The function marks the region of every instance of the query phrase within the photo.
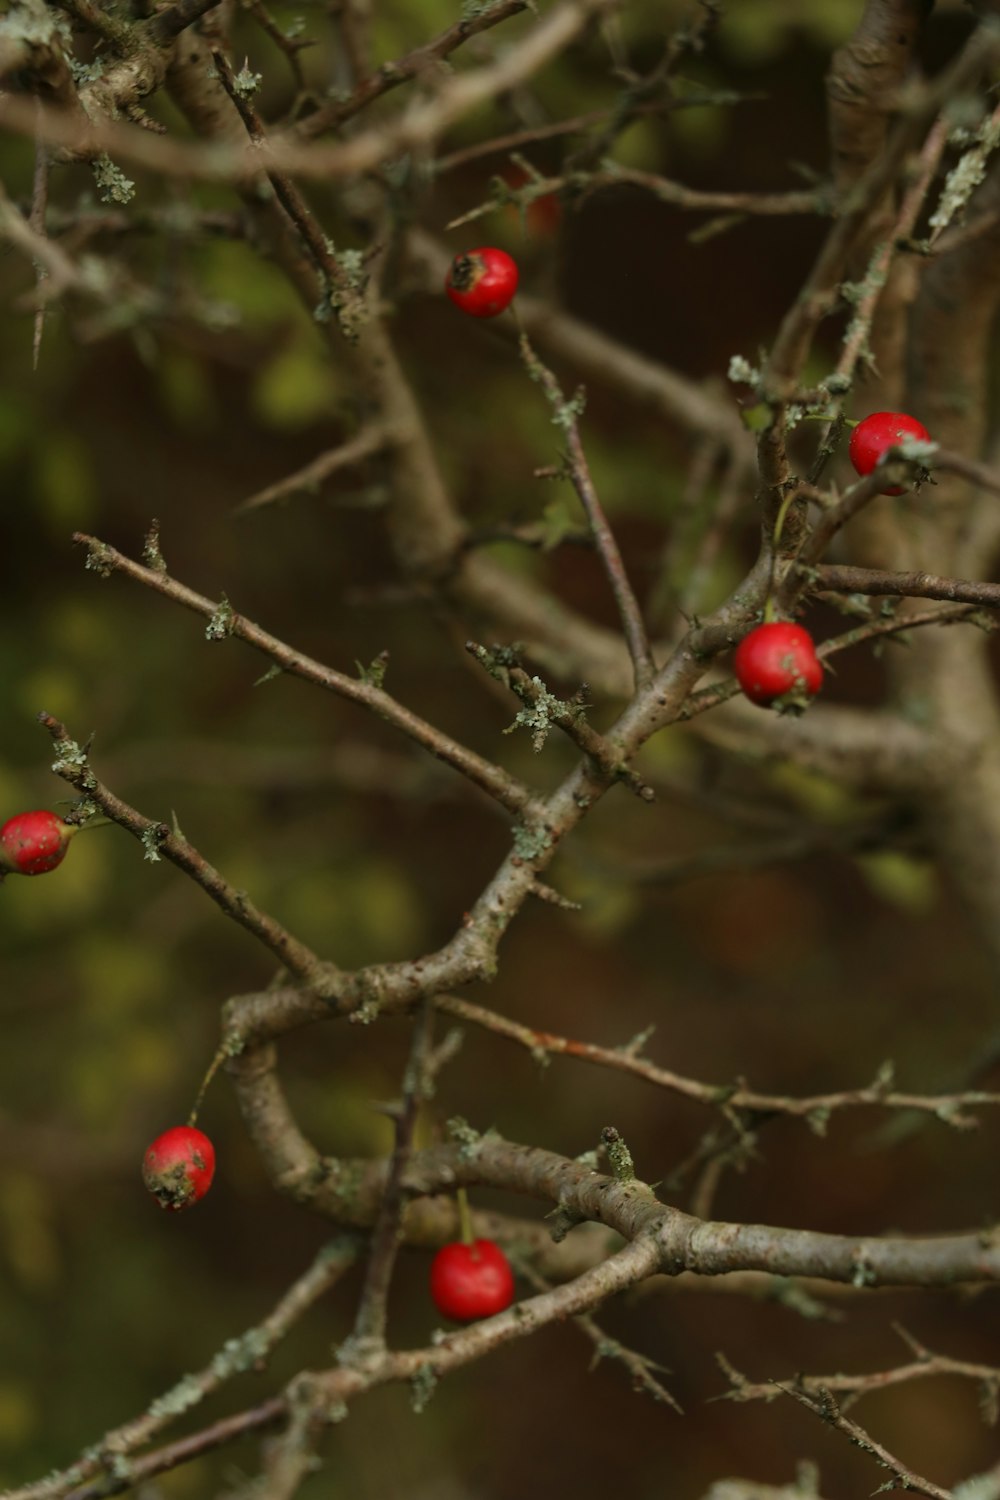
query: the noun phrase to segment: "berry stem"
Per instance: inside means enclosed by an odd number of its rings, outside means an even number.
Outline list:
[[[194,1127],[207,1090],[219,1068],[229,1054],[225,1045],[220,1045],[215,1054],[203,1079],[187,1122],[189,1127]]]
[[[774,526],[772,542],[772,556],[768,591],[764,607],[763,618],[766,623],[772,623],[779,618],[778,612],[774,597],[774,569],[784,525],[790,506],[797,493],[796,488],[791,488],[784,497],[779,508]]]
[[[470,1246],[474,1243],[474,1238],[471,1215],[467,1192],[464,1187],[459,1187],[456,1194],[456,1198],[458,1210],[460,1227],[460,1237],[463,1244]]]

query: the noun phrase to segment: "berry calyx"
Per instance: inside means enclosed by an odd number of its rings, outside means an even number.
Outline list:
[[[173,1211],[189,1208],[206,1195],[213,1179],[215,1168],[215,1151],[211,1141],[203,1132],[190,1125],[172,1127],[156,1138],[146,1151],[143,1160],[142,1175],[145,1186],[162,1208]]]
[[[0,880],[6,874],[38,875],[53,870],[62,862],[71,839],[79,830],[79,825],[68,824],[55,814],[47,810],[34,810],[15,815],[0,827]]]
[[[755,704],[785,711],[801,711],[822,687],[823,670],[811,637],[803,627],[790,622],[771,622],[760,625],[746,635],[737,647],[733,660],[735,675],[744,694]]]
[[[487,1239],[477,1239],[470,1243],[458,1241],[444,1245],[435,1255],[430,1271],[430,1292],[437,1309],[446,1317],[455,1321],[464,1322],[491,1316],[504,1310],[514,1299],[515,1289],[513,1273],[505,1254],[495,1242]]]
[[[519,274],[516,262],[504,250],[494,247],[481,247],[457,255],[452,262],[445,283],[446,292],[453,303],[470,316],[484,318],[497,316],[505,310],[513,299],[518,286]]]
[[[882,460],[887,451],[908,439],[931,441],[930,434],[921,422],[905,413],[893,412],[875,412],[860,421],[852,431],[849,443],[849,457],[857,473],[862,476],[870,474]],[[903,486],[888,486],[879,493],[896,496],[906,493]]]

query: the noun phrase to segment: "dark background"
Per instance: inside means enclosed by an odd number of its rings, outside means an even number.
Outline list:
[[[353,393],[280,278],[242,245],[133,237],[121,253],[160,300],[157,316],[52,311],[33,376],[27,267],[12,251],[3,256],[0,611],[0,813],[61,802],[39,708],[93,743],[97,774],[147,815],[170,819],[239,887],[341,966],[413,955],[442,943],[507,849],[506,825],[472,792],[363,711],[286,678],[254,686],[267,664],[238,643],[206,644],[203,622],[120,578],[100,581],[68,539],[82,527],[136,555],[155,515],[171,573],[343,671],[390,649],[389,689],[424,716],[538,784],[552,785],[571,760],[555,740],[536,758],[525,735],[501,736],[515,714],[469,666],[459,625],[399,597],[380,512],[377,464],[239,520],[233,506],[352,431]],[[167,863],[151,864],[123,832],[108,827],[77,840],[63,868],[44,881],[8,880],[0,892],[0,1484],[23,1482],[65,1462],[264,1315],[330,1230],[269,1190],[223,1080],[213,1086],[202,1117],[221,1162],[211,1197],[191,1216],[158,1215],[137,1176],[147,1140],[186,1115],[216,1042],[220,1001],[271,978],[270,958]],[[553,871],[556,885],[585,903],[579,916],[535,904],[514,925],[486,1004],[545,1029],[616,1046],[655,1022],[650,1055],[684,1074],[799,1093],[864,1084],[891,1057],[903,1086],[940,1088],[995,1028],[995,996],[984,958],[933,867],[915,855],[836,855],[649,890],[629,878],[639,864],[751,837],[681,787],[696,784],[838,827],[861,810],[843,791],[788,769],[724,764],[675,731],[643,754],[662,791],[652,810],[617,792],[598,809]],[[896,1295],[830,1303],[839,1321],[813,1321],[773,1302],[669,1292],[630,1297],[600,1312],[603,1327],[668,1366],[684,1419],[630,1391],[625,1371],[604,1363],[590,1374],[591,1347],[572,1326],[551,1329],[448,1379],[419,1418],[399,1388],[367,1396],[325,1445],[326,1468],[303,1493],[496,1500],[553,1493],[697,1496],[726,1473],[789,1483],[798,1458],[816,1458],[829,1500],[868,1493],[884,1476],[786,1397],[767,1405],[705,1404],[725,1389],[716,1349],[752,1378],[887,1367],[909,1358],[894,1318],[930,1347],[970,1361],[996,1359],[996,1297]],[[624,188],[595,196],[555,226],[502,210],[447,238],[454,248],[495,241],[517,253],[527,291],[555,290],[571,312],[692,376],[722,383],[731,355],[755,357],[801,282],[825,227],[811,220],[748,222],[696,246],[686,236],[700,223]],[[714,1215],[850,1233],[968,1230],[997,1218],[994,1120],[967,1134],[937,1123],[876,1151],[877,1114],[834,1120],[824,1140],[797,1123],[769,1123],[746,1170],[723,1175]],[[791,188],[825,167],[823,73],[860,7],[743,2],[686,77],[753,95],[740,105],[683,111],[625,136],[620,158],[702,188]],[[531,519],[553,498],[530,474],[555,458],[556,435],[503,330],[465,323],[441,297],[400,300],[394,332],[462,510],[475,524]],[[706,1111],[619,1075],[560,1060],[546,1070],[503,1041],[473,1032],[441,1081],[438,1110],[571,1155],[592,1148],[609,1122],[621,1129],[646,1180],[667,1177],[718,1122]],[[282,1074],[304,1127],[319,1147],[341,1155],[384,1151],[389,1127],[372,1105],[397,1091],[408,1028],[392,1021],[316,1028],[282,1045]],[[583,432],[596,479],[641,594],[651,590],[685,472],[680,438],[593,383]],[[948,1485],[996,1460],[971,1384],[934,1379],[871,1398],[857,1415],[916,1469]],[[249,1376],[195,1414],[198,1422],[261,1398],[302,1365],[322,1366],[350,1326],[357,1275],[295,1332],[262,1377]],[[594,558],[572,548],[543,559],[507,547],[509,566],[536,570],[595,619],[615,618]],[[539,104],[555,117],[608,100],[610,87],[595,52],[574,54],[538,85]],[[427,1257],[404,1255],[392,1304],[394,1342],[425,1343],[437,1320],[426,1295]],[[451,175],[417,204],[433,232],[487,195],[495,158]],[[250,1444],[156,1482],[163,1496],[207,1496],[257,1468]],[[380,21],[380,56],[394,56],[450,21],[440,5],[391,8]],[[827,688],[832,699],[878,701],[879,664],[855,652]],[[928,34],[928,62],[938,67],[965,33],[964,11],[943,6]],[[654,61],[664,20],[641,6],[626,31],[637,66]],[[712,597],[736,579],[753,543],[750,495],[744,525],[719,562]],[[12,197],[30,193],[30,154],[7,140],[0,161]],[[246,46],[268,77],[265,108],[282,106],[282,65],[249,34]],[[92,188],[84,168],[56,173],[52,196],[67,207]],[[457,146],[510,126],[501,108],[448,141]],[[237,316],[190,315],[189,286]],[[182,192],[141,179],[138,207]],[[323,46],[306,56],[317,78],[328,61]],[[482,1192],[474,1202],[538,1213]],[[200,201],[231,207],[221,188]]]

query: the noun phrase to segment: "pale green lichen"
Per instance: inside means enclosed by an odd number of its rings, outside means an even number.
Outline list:
[[[513,849],[517,857],[529,863],[541,857],[552,845],[552,834],[546,829],[541,827],[531,828],[522,824],[513,829]]]
[[[109,577],[115,569],[112,549],[105,544],[96,540],[88,540],[87,545],[87,555],[85,563],[85,568],[96,573],[103,578]]]
[[[180,1416],[204,1398],[205,1392],[202,1384],[196,1376],[184,1376],[169,1390],[153,1401],[148,1409],[148,1415],[155,1420]]]
[[[87,751],[73,740],[68,738],[60,738],[55,743],[55,749],[57,758],[52,767],[55,774],[62,775],[67,770],[77,770],[84,769],[87,765]]]
[[[135,195],[135,182],[126,177],[123,171],[112,162],[106,153],[101,153],[90,163],[99,193],[102,202],[127,205]]]
[[[977,134],[976,143],[961,159],[947,176],[938,205],[929,221],[929,228],[936,233],[947,227],[965,208],[974,191],[984,181],[988,158],[1000,143],[1000,119],[994,117],[987,120]]]
[[[516,716],[514,722],[503,732],[511,733],[518,727],[525,727],[531,731],[532,746],[536,753],[541,751],[554,724],[570,710],[570,706],[549,691],[543,681],[536,675],[531,678],[531,684],[534,691],[533,700],[525,704]]]
[[[615,1179],[620,1182],[630,1181],[635,1178],[634,1161],[628,1148],[616,1127],[608,1126],[602,1131],[601,1140]]]
[[[744,384],[756,388],[760,383],[762,378],[761,371],[755,367],[742,355],[733,355],[730,359],[727,371],[727,377],[731,383]]]
[[[161,825],[153,824],[146,828],[140,837],[144,850],[144,859],[151,862],[160,862],[159,846],[163,840],[163,832]]]
[[[421,1364],[411,1378],[411,1405],[415,1414],[419,1414],[424,1411],[435,1391],[438,1383],[438,1376],[431,1366],[427,1364]]]
[[[159,520],[153,519],[143,544],[143,559],[148,568],[162,575],[167,575],[167,566],[161,550],[160,543]]]
[[[473,1128],[463,1116],[455,1116],[448,1119],[446,1126],[449,1140],[459,1147],[458,1155],[461,1160],[471,1160],[474,1156],[482,1137],[480,1133]]]
[[[232,636],[235,626],[235,612],[227,596],[223,594],[220,602],[210,618],[205,628],[205,639],[211,642],[222,640]]]
[[[245,61],[241,71],[233,77],[233,87],[236,94],[245,99],[251,98],[259,89],[262,79],[262,74],[252,71],[247,61]]]

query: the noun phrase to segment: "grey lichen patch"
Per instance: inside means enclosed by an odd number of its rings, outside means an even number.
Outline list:
[[[1000,119],[991,116],[983,125],[977,134],[976,143],[961,159],[948,175],[937,207],[929,220],[929,226],[933,232],[939,232],[950,224],[955,217],[963,211],[975,190],[985,178],[987,159],[1000,143]]]
[[[754,366],[742,355],[733,355],[730,359],[727,371],[727,377],[731,383],[747,385],[755,389],[759,388],[762,378],[761,370]]]
[[[411,1393],[411,1405],[415,1414],[419,1414],[424,1411],[435,1391],[438,1383],[438,1376],[431,1366],[426,1363],[418,1367],[410,1381]]]
[[[571,431],[583,415],[586,407],[586,394],[583,387],[579,387],[570,399],[555,403],[551,422],[565,431]]]
[[[602,1130],[601,1141],[615,1179],[620,1182],[631,1181],[635,1176],[634,1163],[630,1152],[619,1131],[614,1126],[607,1126]]]
[[[571,711],[570,706],[548,690],[544,682],[536,675],[531,678],[531,684],[535,692],[534,701],[525,704],[516,716],[514,722],[503,732],[510,733],[518,726],[530,729],[533,748],[537,753],[544,747],[548,734],[560,717]]]
[[[247,60],[239,73],[233,77],[233,87],[236,94],[245,99],[251,98],[259,89],[262,79],[262,74],[252,71]]]
[[[354,1024],[369,1025],[379,1017],[384,1000],[383,986],[376,970],[360,970],[355,976],[351,986],[353,1007],[348,1014],[348,1020]]]
[[[109,577],[115,570],[114,555],[112,549],[102,542],[92,539],[87,542],[87,555],[85,563],[85,568],[96,573],[103,578]]]
[[[148,1415],[155,1420],[180,1416],[204,1398],[205,1392],[199,1379],[194,1376],[185,1376],[169,1390],[152,1402],[148,1410]]]
[[[168,831],[162,824],[150,824],[141,835],[141,840],[144,850],[144,859],[151,862],[159,862],[161,857],[159,851],[161,845],[167,835]]]
[[[232,635],[235,627],[235,612],[227,596],[223,594],[219,604],[208,621],[205,630],[205,639],[212,642],[226,639]]]
[[[69,738],[60,738],[55,743],[56,758],[51,768],[56,775],[65,775],[67,771],[78,771],[86,768],[88,762],[86,750],[75,741]]]
[[[66,817],[66,822],[82,826],[101,815],[101,810],[98,804],[89,796],[83,796],[75,802]]]
[[[542,826],[530,827],[524,824],[520,824],[515,827],[513,834],[513,849],[518,858],[529,863],[541,857],[552,845],[552,834]]]
[[[463,1116],[453,1116],[447,1121],[446,1126],[449,1139],[459,1147],[458,1155],[461,1160],[471,1160],[475,1155],[478,1146],[483,1137],[480,1132],[476,1131]]]
[[[314,310],[314,319],[319,322],[328,322],[334,314],[342,333],[349,342],[355,342],[362,328],[371,318],[371,307],[366,294],[369,278],[363,253],[355,248],[336,252],[332,244],[328,242],[328,248],[336,270],[330,276],[322,299]]]
[[[123,171],[112,162],[106,153],[102,153],[92,161],[91,165],[101,202],[123,205],[130,203],[135,194],[135,182],[126,177]]]
[[[162,575],[167,575],[167,566],[160,547],[160,538],[159,521],[154,518],[151,523],[143,544],[143,558],[148,568]]]
[[[269,1353],[271,1345],[267,1333],[259,1328],[252,1328],[239,1337],[228,1340],[211,1361],[212,1375],[225,1380],[258,1367]]]

